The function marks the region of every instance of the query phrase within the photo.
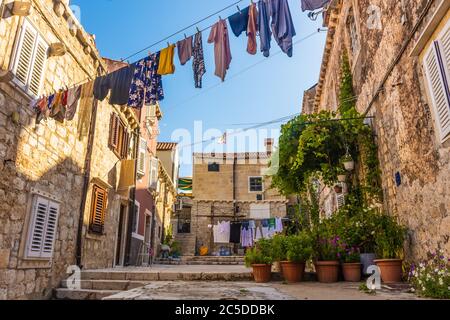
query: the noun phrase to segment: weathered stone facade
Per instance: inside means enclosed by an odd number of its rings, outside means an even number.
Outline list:
[[[266,153],[226,154],[194,154],[193,185],[193,200],[191,212],[192,219],[191,226],[191,232],[196,238],[196,250],[202,246],[208,247],[211,254],[217,253],[221,245],[214,244],[213,231],[212,226],[222,221],[237,221],[250,220],[255,206],[264,205],[270,213],[270,217],[285,217],[287,200],[271,187],[270,178],[264,178],[262,191],[256,192],[250,190],[250,177],[259,177],[263,178],[268,167],[271,152]],[[218,164],[218,171],[208,170],[211,164]]]
[[[373,121],[379,147],[385,210],[398,217],[401,222],[410,228],[407,255],[409,259],[419,259],[426,256],[427,251],[433,251],[440,247],[450,254],[450,141],[440,138],[433,105],[427,93],[427,82],[423,69],[423,55],[438,32],[442,30],[450,18],[449,10],[450,2],[443,0],[398,1],[366,0],[332,1],[326,16],[326,24],[329,29],[324,58],[313,111],[328,110],[337,110],[339,99],[340,71],[342,52],[347,51],[352,69],[356,104],[358,111],[375,117]]]
[[[110,114],[115,111],[122,117],[130,132],[139,126],[134,116],[124,109],[110,105],[105,101],[98,104],[93,145],[89,143],[93,99],[81,99],[74,120],[61,123],[51,119],[36,123],[36,115],[29,105],[33,97],[14,83],[14,78],[10,81],[4,76],[8,70],[12,70],[17,45],[25,21],[30,24],[47,44],[63,43],[67,52],[61,56],[47,56],[39,94],[49,94],[93,78],[99,72],[107,72],[107,67],[96,50],[93,38],[83,30],[70,10],[67,1],[36,0],[32,2],[30,16],[22,17],[12,15],[10,1],[6,1],[4,14],[0,21],[0,68],[2,80],[0,84],[0,276],[0,299],[45,298],[50,296],[53,288],[59,286],[61,280],[66,277],[67,267],[76,264],[76,246],[88,151],[90,146],[90,181],[86,202],[82,238],[83,249],[82,264],[90,268],[113,266],[118,224],[118,207],[123,198],[119,198],[115,188],[120,171],[118,159],[108,148],[108,142]],[[51,259],[30,259],[25,256],[30,225],[30,219],[34,199],[37,194],[59,204],[59,214],[54,245]],[[105,236],[90,236],[88,229],[92,184],[100,181],[111,186],[105,225]],[[81,113],[87,116],[81,122]],[[130,158],[133,153],[130,147]]]

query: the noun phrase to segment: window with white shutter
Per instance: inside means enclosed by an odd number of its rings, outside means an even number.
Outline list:
[[[36,97],[39,95],[45,70],[47,58],[47,54],[49,46],[47,44],[34,27],[29,22],[25,20],[15,54],[12,70],[15,76],[15,82],[29,94]]]
[[[27,258],[51,259],[53,255],[53,251],[56,235],[60,208],[59,204],[46,198],[36,195],[33,201],[32,213],[31,217],[27,243],[26,254]]]
[[[150,162],[151,168],[150,172],[149,187],[150,189],[157,190],[158,184],[158,180],[159,164],[159,160],[156,158],[152,158]]]
[[[140,140],[138,156],[138,169],[137,171],[138,175],[143,176],[145,175],[145,171],[146,167],[145,165],[146,161],[147,147],[147,142],[145,139],[141,138]]]
[[[450,134],[450,49],[450,21],[441,34],[432,44],[428,51],[425,55],[423,63],[431,100],[441,141],[445,140]]]

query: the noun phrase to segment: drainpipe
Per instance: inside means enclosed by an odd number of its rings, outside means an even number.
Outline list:
[[[76,249],[76,262],[77,266],[81,269],[83,268],[82,261],[83,232],[84,218],[85,209],[88,191],[90,180],[91,164],[94,141],[95,136],[98,101],[94,99],[92,108],[90,128],[89,129],[87,148],[84,170],[84,179],[82,193],[82,197],[79,214],[79,218],[77,234]]]

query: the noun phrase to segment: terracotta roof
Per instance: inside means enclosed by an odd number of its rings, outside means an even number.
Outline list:
[[[158,142],[157,145],[157,150],[160,151],[170,151],[175,149],[178,145],[178,143],[168,142]]]

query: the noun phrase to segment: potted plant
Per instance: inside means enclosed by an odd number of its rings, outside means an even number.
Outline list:
[[[342,161],[343,164],[346,171],[347,170],[349,172],[353,171],[355,168],[355,163],[353,159],[350,154],[348,154],[344,156],[341,161]]]
[[[310,234],[306,232],[302,232],[297,235],[293,235],[286,238],[286,261],[282,261],[281,265],[284,278],[288,283],[294,283],[302,281],[304,275],[306,262],[311,258],[312,252],[312,242]]]
[[[345,170],[343,168],[339,167],[337,170],[337,176],[338,182],[345,183],[347,180],[347,174]]]
[[[180,257],[182,253],[182,250],[181,245],[178,241],[173,241],[171,246],[171,256],[175,259],[181,258]]]
[[[336,236],[330,238],[323,238],[319,239],[317,255],[317,260],[315,264],[318,281],[322,283],[331,283],[338,282],[339,275],[340,259],[342,255],[343,250],[340,241],[340,237]]]
[[[287,259],[286,254],[287,249],[286,248],[286,241],[287,237],[286,236],[281,234],[276,234],[272,239],[272,250],[273,266],[272,271],[278,273],[282,271],[281,268],[281,262],[286,260]]]
[[[248,268],[252,266],[255,282],[260,283],[265,283],[270,282],[271,278],[271,270],[272,266],[273,258],[271,250],[271,241],[269,240],[261,239],[256,243],[255,247],[247,251],[245,258],[245,263]]]
[[[402,281],[402,268],[403,262],[402,258],[403,254],[403,247],[406,236],[406,228],[398,224],[395,218],[384,214],[379,218],[379,223],[377,227],[378,231],[375,238],[375,248],[377,256],[380,259],[374,261],[379,268],[380,268],[382,281],[385,283],[397,283]]]
[[[343,270],[344,280],[348,282],[361,282],[361,274],[360,249],[357,247],[348,247],[343,257],[343,264],[342,266]]]

